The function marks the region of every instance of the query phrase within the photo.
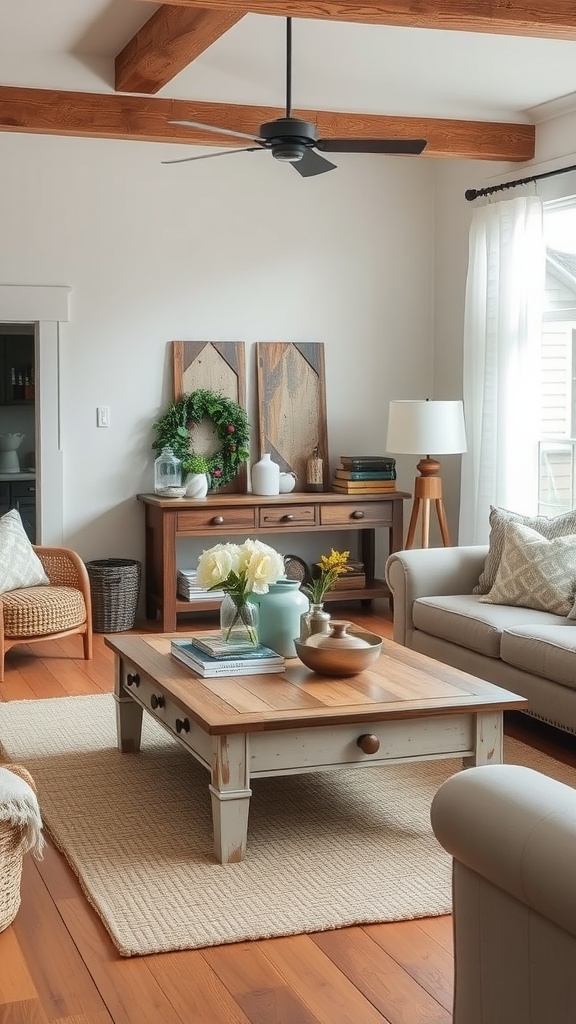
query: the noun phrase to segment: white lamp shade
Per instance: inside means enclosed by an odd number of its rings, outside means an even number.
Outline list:
[[[401,400],[389,402],[389,413],[386,449],[390,453],[424,455],[436,455],[456,453],[464,453],[467,449],[463,405],[461,401]]]

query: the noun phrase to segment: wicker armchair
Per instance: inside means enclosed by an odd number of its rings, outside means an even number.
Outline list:
[[[17,644],[28,644],[43,640],[56,639],[73,634],[82,634],[84,658],[89,661],[92,657],[92,618],[90,584],[85,565],[77,553],[70,549],[59,547],[33,546],[42,563],[51,584],[8,591],[0,596],[0,682],[4,681],[4,661],[6,650]]]

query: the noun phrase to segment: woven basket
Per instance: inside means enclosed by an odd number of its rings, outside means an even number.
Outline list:
[[[0,932],[12,924],[20,905],[20,888],[24,842],[24,829],[9,822],[0,822]],[[36,788],[32,778],[26,769],[18,765],[1,765],[25,780],[36,793]]]
[[[86,567],[90,581],[93,631],[99,633],[116,632],[131,629],[134,624],[139,594],[141,575],[141,563],[135,560],[110,558],[86,562]]]

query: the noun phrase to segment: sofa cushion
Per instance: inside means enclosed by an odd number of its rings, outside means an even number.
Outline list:
[[[487,594],[494,584],[503,549],[506,524],[510,522],[520,523],[536,531],[543,536],[549,539],[576,533],[576,510],[551,518],[540,516],[529,516],[518,514],[502,508],[491,506],[490,521],[489,551],[477,585],[474,589],[473,594]]]
[[[416,628],[421,631],[493,658],[500,658],[501,635],[503,630],[516,625],[546,625],[567,623],[565,618],[544,612],[525,608],[481,604],[478,595],[449,596],[418,598],[413,605],[413,621]]]
[[[503,549],[494,584],[489,593],[478,598],[482,602],[503,605],[523,606],[567,616],[573,607],[576,591],[576,536],[572,534],[550,540],[523,524],[510,522],[506,525]]]
[[[576,623],[565,621],[552,625],[526,625],[510,627],[503,632],[501,644],[501,657],[503,661],[521,670],[550,680],[576,690]]]

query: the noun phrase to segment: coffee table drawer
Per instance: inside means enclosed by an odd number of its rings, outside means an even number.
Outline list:
[[[384,763],[413,756],[415,760],[470,755],[474,747],[474,730],[473,715],[454,715],[330,727],[252,733],[250,737],[250,776],[254,777],[326,769],[337,767]],[[365,752],[359,744],[363,737],[375,737],[364,744],[369,750],[377,745],[375,752]]]
[[[130,696],[196,755],[209,768],[211,764],[211,741],[209,735],[187,716],[178,705],[164,694],[155,681],[148,677],[140,670],[125,663],[123,686]]]

